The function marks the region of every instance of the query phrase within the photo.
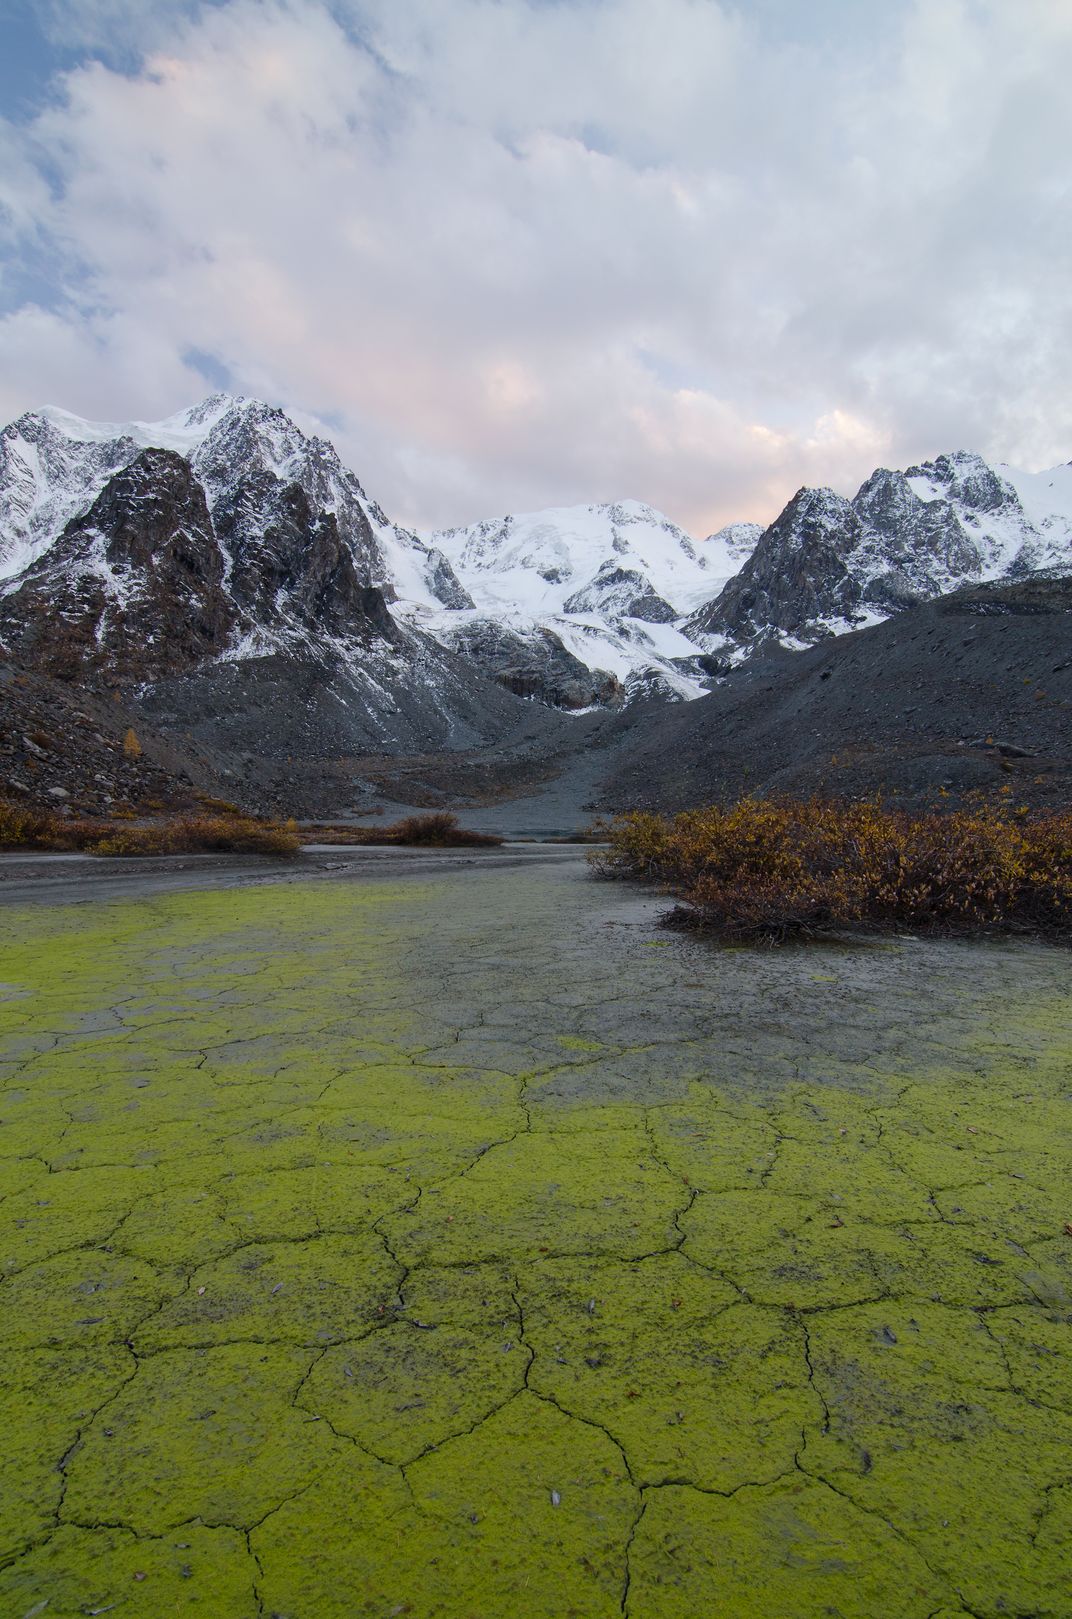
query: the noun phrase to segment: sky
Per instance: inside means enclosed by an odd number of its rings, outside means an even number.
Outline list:
[[[0,0],[0,421],[50,402],[97,420],[159,419],[218,389],[269,399],[330,438],[392,518],[426,530],[551,505],[632,498],[647,501],[699,536],[737,518],[769,522],[803,483],[851,494],[876,465],[904,466],[959,447],[1033,470],[1072,459],[1072,4],[1067,0],[352,0]]]

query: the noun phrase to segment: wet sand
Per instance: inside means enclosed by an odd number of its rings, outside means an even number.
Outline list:
[[[199,854],[112,859],[79,853],[0,853],[0,907],[39,903],[68,904],[138,898],[196,888],[214,889],[311,881],[414,876],[424,872],[451,870],[502,869],[569,862],[583,870],[586,847],[522,842],[493,849],[430,849],[318,844],[304,846],[295,861],[229,854]]]

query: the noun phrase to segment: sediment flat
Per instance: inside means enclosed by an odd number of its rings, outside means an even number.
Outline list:
[[[1072,1073],[1067,952],[1028,943],[948,944],[909,938],[771,951],[722,948],[658,928],[659,899],[591,880],[579,850],[510,849],[443,856],[319,849],[286,870],[251,861],[5,863],[0,871],[0,1380],[6,1455],[0,1521],[0,1613],[54,1619],[114,1610],[128,1619],[197,1612],[219,1619],[613,1619],[1006,1619],[1013,1613],[1067,1619],[1072,1578]]]

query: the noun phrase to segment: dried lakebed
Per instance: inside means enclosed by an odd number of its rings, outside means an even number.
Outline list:
[[[442,862],[331,876],[195,889],[3,908],[0,1247],[4,1461],[0,1532],[2,1615],[328,1619],[568,1619],[947,1619],[1072,1613],[1072,1085],[1067,954],[1028,945],[964,946],[910,941],[760,954],[659,934],[650,904],[588,880],[578,857]]]

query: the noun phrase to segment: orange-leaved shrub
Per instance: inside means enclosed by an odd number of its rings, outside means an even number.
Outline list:
[[[64,824],[62,819],[48,811],[20,806],[0,799],[0,848],[51,848],[57,846],[53,840],[57,832]]]
[[[910,929],[955,934],[1019,931],[1072,936],[1072,811],[1030,817],[986,806],[944,814],[889,809],[877,801],[850,803],[751,799],[682,813],[670,818],[643,812],[620,815],[604,827],[608,846],[590,858],[600,876],[656,880],[678,896],[687,908],[675,919],[745,938],[776,940],[836,928]]]
[[[81,845],[96,855],[129,857],[192,852],[224,852],[253,853],[285,858],[295,857],[301,848],[297,836],[283,824],[248,817],[227,815],[181,817],[153,825],[111,829],[102,837],[90,838]]]
[[[181,816],[137,826],[104,820],[68,818],[42,810],[25,809],[0,800],[0,847],[62,851],[81,850],[103,856],[137,856],[197,852],[249,852],[281,857],[293,857],[299,852],[300,842],[292,829],[275,822],[240,816]]]
[[[455,814],[443,810],[408,816],[391,824],[375,828],[321,824],[307,827],[302,834],[303,841],[326,842],[363,846],[496,847],[504,843],[502,837],[461,827]]]
[[[431,812],[406,817],[384,828],[383,834],[391,840],[405,845],[456,846],[492,846],[502,844],[502,837],[478,832],[459,826],[457,816],[447,812]]]

